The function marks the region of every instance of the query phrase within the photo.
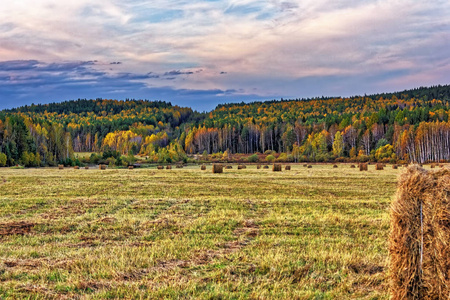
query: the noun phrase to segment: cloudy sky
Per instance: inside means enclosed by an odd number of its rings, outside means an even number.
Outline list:
[[[33,103],[43,103],[83,98],[125,99],[130,98],[168,101],[202,111],[214,108],[218,103],[255,100],[323,96],[345,96],[402,90],[415,87],[450,83],[450,1],[373,0],[265,0],[150,0],[16,0],[3,2],[0,9],[0,109]]]

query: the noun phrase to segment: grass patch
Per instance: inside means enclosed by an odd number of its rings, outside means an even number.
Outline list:
[[[34,298],[83,297],[87,299],[122,298],[191,298],[344,299],[349,298],[372,299],[388,299],[387,270],[387,244],[389,225],[389,206],[395,191],[398,170],[386,168],[382,173],[371,167],[366,173],[349,167],[334,168],[330,165],[315,165],[311,170],[294,164],[289,172],[257,169],[256,165],[242,170],[226,169],[222,175],[202,171],[196,166],[160,171],[154,169],[114,170],[0,169],[0,177],[5,178],[0,199],[0,298]]]

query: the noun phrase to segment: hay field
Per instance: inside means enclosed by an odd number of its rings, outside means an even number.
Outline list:
[[[168,170],[147,169],[121,170],[28,169],[22,170],[0,168],[0,298],[7,299],[75,298],[90,299],[120,298],[279,299],[388,299],[387,266],[389,219],[389,205],[395,194],[397,176],[403,168],[377,171],[372,164],[366,173],[346,165],[315,165],[309,169],[295,164],[290,171],[274,172],[270,169],[257,169],[256,165],[242,170],[228,169],[222,174],[213,174],[209,165],[204,172],[199,166]]]

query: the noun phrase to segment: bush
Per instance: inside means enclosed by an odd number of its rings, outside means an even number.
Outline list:
[[[6,154],[0,152],[0,167],[2,167],[6,166],[7,161],[7,157]]]
[[[254,154],[250,156],[246,159],[250,162],[254,162],[253,163],[258,161],[258,156],[255,154]]]
[[[266,161],[271,162],[273,162],[275,159],[276,158],[272,155],[268,155],[266,158]]]

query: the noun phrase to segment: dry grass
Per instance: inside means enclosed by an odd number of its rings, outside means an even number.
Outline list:
[[[42,169],[19,170],[0,168],[0,207],[0,298],[9,299],[290,299],[388,299],[387,265],[389,221],[388,208],[396,187],[397,170],[359,172],[349,168],[332,169],[330,165],[316,165],[311,169],[293,167],[293,172],[273,172],[248,166],[246,171],[230,170],[221,175],[201,171],[198,166],[189,166],[169,172],[156,172],[155,168],[140,168],[133,171],[114,169],[76,172],[72,170]]]
[[[448,299],[450,295],[450,247],[449,243],[450,231],[450,169],[445,169],[433,172],[421,168],[417,166],[412,166],[400,177],[396,201],[392,204],[392,215],[390,241],[390,256],[391,260],[390,267],[391,293],[393,299]]]

